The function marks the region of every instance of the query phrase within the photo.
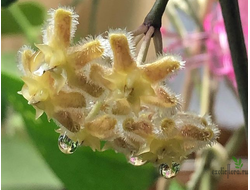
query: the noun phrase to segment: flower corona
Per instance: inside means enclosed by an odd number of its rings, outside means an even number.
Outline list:
[[[25,84],[20,92],[36,110],[36,118],[40,117],[44,111],[49,119],[53,119],[59,127],[60,143],[67,142],[69,148],[75,149],[77,145],[89,146],[94,150],[102,151],[111,148],[118,152],[124,153],[128,160],[139,165],[146,162],[151,162],[157,165],[165,164],[172,165],[173,162],[180,163],[187,155],[216,141],[220,132],[208,116],[201,116],[181,111],[181,101],[179,96],[170,91],[164,83],[168,76],[184,67],[184,63],[179,56],[169,55],[160,55],[155,62],[139,64],[136,61],[136,53],[132,34],[120,29],[108,31],[107,36],[101,35],[95,38],[89,37],[75,45],[71,45],[76,27],[78,17],[71,8],[60,8],[49,11],[50,18],[44,29],[43,38],[43,44],[34,44],[39,49],[35,51],[25,45],[19,52],[20,69],[23,73],[22,79]],[[74,144],[68,143],[69,139],[79,143]],[[105,141],[105,145],[101,148],[100,141]],[[73,152],[69,150],[63,152]]]

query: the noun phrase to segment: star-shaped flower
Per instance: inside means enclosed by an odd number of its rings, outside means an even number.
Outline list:
[[[107,141],[102,150],[112,148],[119,152],[123,152],[129,159],[133,157],[134,163],[144,163],[148,161],[157,164],[179,162],[190,153],[215,141],[219,133],[216,127],[207,116],[203,117],[192,114],[181,112],[181,102],[178,96],[172,93],[163,83],[167,76],[184,67],[184,62],[180,57],[172,55],[161,55],[156,61],[145,64],[138,64],[135,57],[135,47],[133,43],[133,36],[129,33],[120,29],[109,32],[106,38],[100,36],[84,40],[77,45],[71,46],[71,41],[74,34],[77,22],[77,16],[72,9],[60,8],[49,12],[51,17],[44,31],[43,44],[36,44],[37,51],[24,47],[20,52],[20,63],[24,74],[22,78],[25,84],[20,92],[37,111],[37,118],[45,111],[49,119],[53,118],[60,128],[58,132],[64,136],[59,138],[59,145],[61,149],[75,147],[79,144],[89,146],[94,150],[101,150],[99,141]],[[73,142],[80,142],[75,144],[69,143],[69,139]],[[67,146],[61,145],[67,142]],[[72,151],[63,151],[69,153]]]

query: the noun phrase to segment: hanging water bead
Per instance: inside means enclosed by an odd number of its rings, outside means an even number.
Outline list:
[[[60,135],[58,139],[58,144],[59,148],[63,153],[68,154],[72,154],[77,149],[78,145],[78,141],[75,141],[77,142],[71,140],[66,134],[62,134],[64,135]]]
[[[145,164],[147,162],[145,161],[144,161],[141,159],[137,157],[130,157],[129,162],[131,164],[135,166],[140,166]]]
[[[159,167],[159,171],[160,175],[167,179],[169,179],[175,177],[180,170],[180,164],[173,162],[171,167],[170,167],[166,164],[161,164]]]

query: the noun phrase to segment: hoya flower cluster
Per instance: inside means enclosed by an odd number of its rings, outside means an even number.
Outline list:
[[[129,33],[120,29],[108,32],[106,36],[89,37],[75,45],[71,43],[77,24],[77,16],[70,8],[59,8],[49,12],[50,18],[45,28],[43,36],[43,44],[34,44],[39,49],[35,51],[28,47],[23,47],[19,53],[20,68],[23,72],[22,78],[25,84],[20,92],[36,110],[36,118],[40,117],[44,111],[49,119],[53,119],[59,126],[58,131],[61,135],[59,139],[61,149],[65,150],[70,142],[78,142],[69,146],[80,144],[84,146],[89,146],[94,150],[102,151],[111,148],[118,152],[123,152],[131,162],[138,163],[151,162],[157,165],[164,163],[170,165],[174,162],[178,163],[190,153],[215,142],[219,132],[208,116],[203,117],[192,114],[181,112],[181,102],[178,96],[172,93],[163,83],[167,76],[182,68],[184,64],[180,57],[171,55],[161,55],[155,62],[139,64],[136,62],[135,49],[133,42],[133,36]],[[106,142],[104,146],[100,146],[101,140]],[[71,147],[68,153],[72,152],[75,147]]]

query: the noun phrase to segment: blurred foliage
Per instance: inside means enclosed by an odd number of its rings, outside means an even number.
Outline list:
[[[1,63],[2,61],[1,67],[1,71],[7,73],[8,73],[13,76],[20,76],[21,74],[19,70],[18,71],[17,62],[17,52],[4,52],[3,54],[2,52],[1,59]]]
[[[2,61],[1,67],[1,71],[10,72],[11,75],[15,75],[18,76],[20,74],[17,67],[16,62],[16,53],[14,52],[5,52],[7,53],[2,53],[1,58],[1,63]],[[4,122],[5,118],[6,118],[7,108],[9,104],[7,100],[6,91],[7,90],[3,88],[3,84],[1,87],[1,122]]]
[[[20,3],[17,3],[17,5],[25,17],[32,26],[37,27],[38,27],[39,31],[40,31],[41,26],[44,22],[46,15],[46,11],[44,7],[39,3],[35,2],[24,2]],[[23,33],[23,31],[18,22],[13,16],[9,8],[2,8],[1,11],[1,17],[2,25],[1,23],[2,28],[1,33],[2,35],[13,34],[19,34]]]
[[[3,93],[1,95],[1,122],[3,122],[3,121],[6,117],[7,108],[8,104],[7,103],[7,99],[5,93]],[[1,88],[2,93],[3,92],[4,89]]]
[[[169,186],[169,190],[183,190],[187,189],[176,180],[174,180],[176,179],[172,180]]]
[[[58,179],[52,174],[50,169],[46,163],[38,153],[34,145],[25,132],[20,128],[19,130],[15,130],[15,133],[10,136],[2,135],[2,145],[1,149],[2,153],[1,161],[2,165],[1,170],[2,170],[1,181],[1,190],[36,190],[40,189],[49,190],[58,190],[63,188]],[[12,126],[8,126],[8,130],[14,127]]]
[[[1,8],[6,7],[15,2],[17,0],[2,0],[1,3],[1,7],[3,7]]]

